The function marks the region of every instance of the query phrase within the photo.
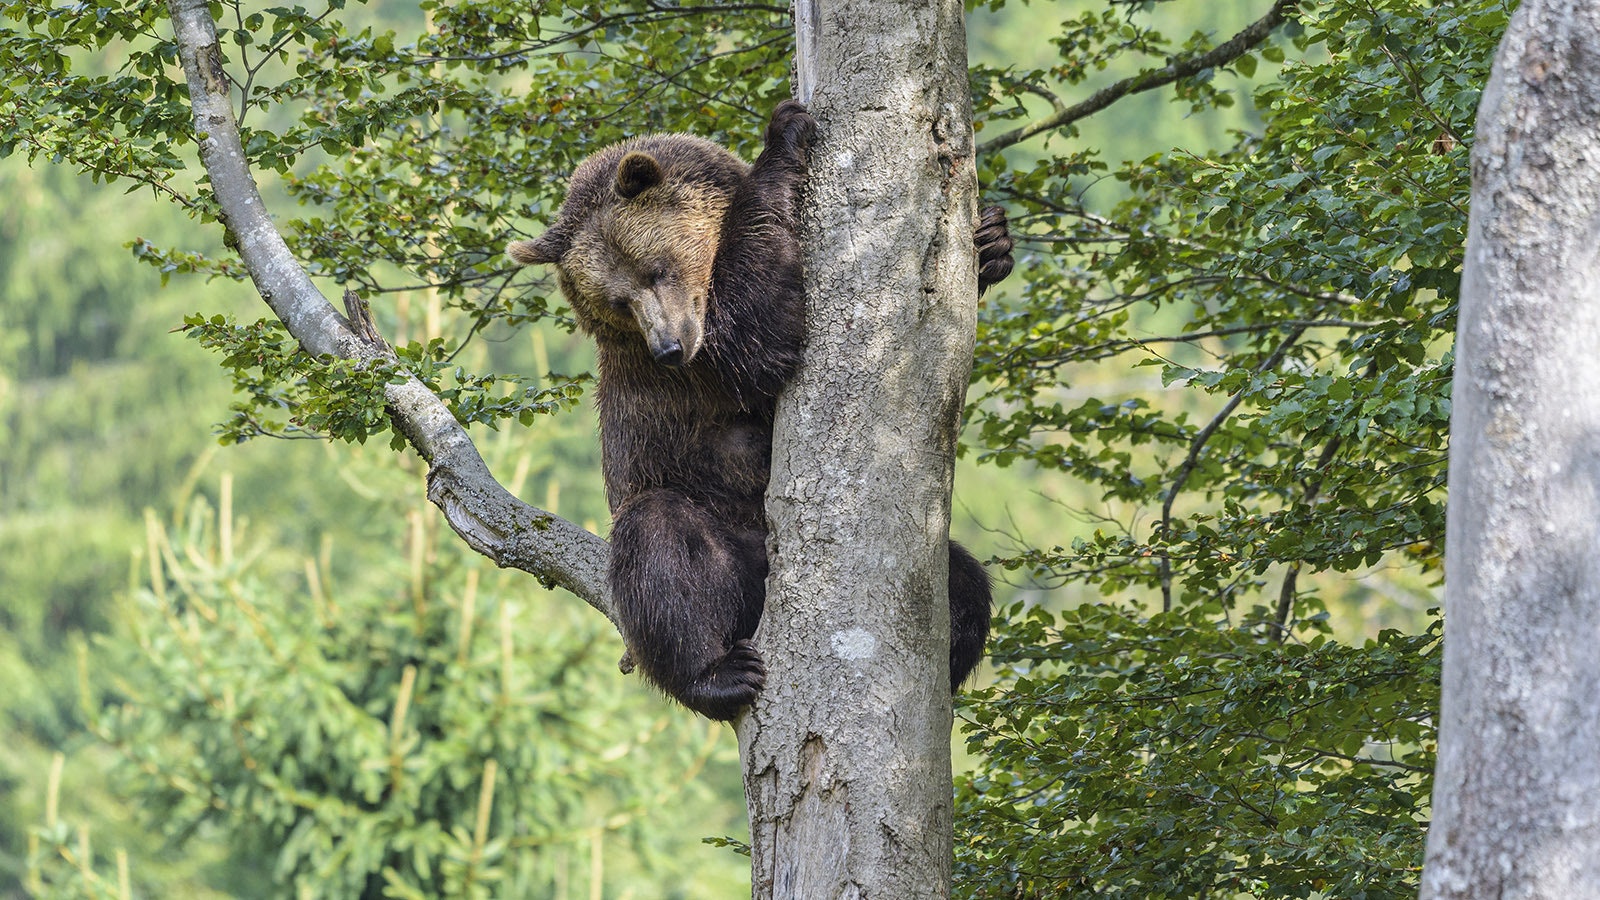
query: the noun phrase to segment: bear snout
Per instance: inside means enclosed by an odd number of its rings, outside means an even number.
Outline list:
[[[677,367],[685,364],[684,356],[680,342],[675,339],[669,338],[659,344],[651,347],[652,355],[657,362],[668,367]]]
[[[631,309],[649,351],[654,360],[663,366],[678,367],[688,365],[698,352],[703,336],[703,325],[693,309],[686,294],[657,288],[639,292],[632,298]]]

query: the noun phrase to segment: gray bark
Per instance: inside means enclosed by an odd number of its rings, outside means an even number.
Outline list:
[[[739,723],[752,834],[754,897],[810,899],[948,897],[952,854],[947,546],[953,454],[971,359],[977,296],[972,239],[976,194],[962,3],[957,0],[797,0],[798,83],[821,127],[803,216],[808,308],[807,362],[779,404],[768,505],[772,569],[759,643],[769,668],[767,686],[753,711]]]
[[[1472,202],[1456,349],[1446,575],[1446,634],[1439,760],[1422,893],[1423,898],[1600,898],[1600,456],[1600,370],[1593,358],[1600,341],[1600,6],[1586,0],[1525,0],[1511,20],[1480,107],[1473,158]]]
[[[308,353],[368,361],[395,360],[389,348],[360,339],[321,293],[292,254],[264,206],[242,146],[215,27],[206,0],[169,0],[169,9],[189,90],[200,154],[223,219],[262,298]],[[609,617],[613,616],[605,576],[609,548],[605,541],[572,523],[522,502],[497,483],[467,434],[442,401],[415,377],[386,388],[387,406],[394,423],[429,465],[429,496],[468,545],[501,565],[522,569],[547,582],[567,588]]]

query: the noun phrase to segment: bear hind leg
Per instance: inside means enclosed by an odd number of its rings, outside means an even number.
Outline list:
[[[759,623],[767,569],[764,535],[752,528],[738,529],[678,492],[653,489],[631,497],[616,513],[612,537],[611,586],[624,639],[640,671],[653,683],[691,709],[713,719],[728,720],[754,700],[764,683],[766,667],[750,639]]]
[[[729,651],[699,677],[690,682],[678,698],[686,706],[712,719],[728,721],[734,719],[740,710],[753,703],[764,684],[766,671],[763,660],[750,639],[735,640]]]
[[[949,547],[949,586],[951,643],[950,652],[950,672],[952,694],[971,675],[983,658],[992,615],[992,589],[988,573],[972,554],[959,544],[951,540]]]

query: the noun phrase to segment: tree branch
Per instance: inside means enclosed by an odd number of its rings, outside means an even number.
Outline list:
[[[1006,148],[1043,132],[1064,126],[1100,111],[1125,96],[1158,88],[1214,67],[1231,62],[1258,46],[1284,21],[1287,13],[1297,0],[1277,0],[1266,14],[1223,43],[1204,53],[1176,60],[1164,67],[1127,78],[1097,91],[1081,102],[1066,108],[1058,104],[1052,114],[979,144],[978,152],[991,152]]]
[[[1201,453],[1207,442],[1238,407],[1249,391],[1249,384],[1237,391],[1211,421],[1196,435],[1165,496],[1158,530],[1164,541],[1169,540],[1173,505],[1179,492],[1198,465]],[[1307,329],[1301,327],[1291,331],[1272,353],[1253,370],[1253,377],[1275,368]],[[1171,556],[1164,546],[1160,553],[1159,568],[1164,613],[1172,610],[1172,579]]]
[[[1303,560],[1295,560],[1288,568],[1281,586],[1275,612],[1273,640],[1282,644],[1288,636],[1294,602],[1297,592],[1298,576],[1302,570]],[[1301,503],[1308,506],[1315,502],[1327,471],[1342,444],[1342,435],[1335,434],[1326,444],[1312,472],[1312,476],[1305,487]]]
[[[200,156],[224,222],[261,297],[308,352],[374,363],[396,361],[392,351],[379,340],[362,339],[319,291],[293,255],[265,209],[241,141],[213,21],[206,0],[168,0],[169,9],[188,86]],[[522,502],[496,481],[466,432],[441,399],[413,376],[386,388],[387,408],[395,426],[430,465],[428,496],[467,544],[501,566],[526,570],[548,585],[565,587],[611,619],[611,604],[605,577],[609,548],[604,540],[568,521]]]

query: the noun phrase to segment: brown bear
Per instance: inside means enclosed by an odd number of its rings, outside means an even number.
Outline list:
[[[768,484],[775,398],[801,362],[804,307],[796,210],[816,123],[799,102],[787,101],[777,107],[765,132],[765,149],[751,166],[712,142],[679,133],[634,138],[599,151],[577,166],[555,225],[536,240],[512,242],[507,253],[518,264],[554,264],[558,282],[581,327],[597,342],[599,375],[597,392],[605,485],[614,520],[609,581],[620,627],[631,657],[649,680],[688,707],[713,719],[731,720],[762,688],[766,669],[751,640],[762,614],[768,569],[764,496]],[[951,681],[953,691],[980,661],[989,626],[991,598],[988,574],[964,548],[950,543]],[[986,209],[976,236],[980,254],[980,290],[1009,273],[1011,244],[1002,210]]]

